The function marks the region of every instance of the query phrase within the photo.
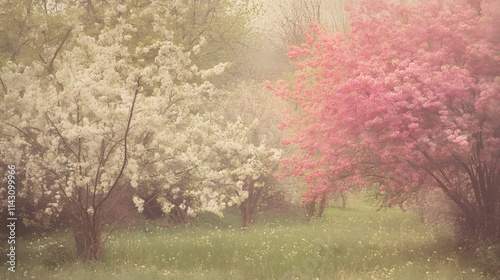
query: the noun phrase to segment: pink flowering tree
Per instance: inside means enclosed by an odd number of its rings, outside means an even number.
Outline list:
[[[348,9],[351,29],[348,35],[326,33],[313,24],[304,45],[291,48],[289,54],[299,69],[292,85],[281,82],[271,88],[276,94],[299,105],[299,111],[288,114],[282,128],[294,132],[285,142],[298,144],[301,152],[285,160],[287,174],[302,176],[308,184],[308,190],[304,195],[304,202],[321,202],[321,193],[334,192],[343,187],[376,185],[395,203],[406,194],[419,190],[439,188],[458,210],[457,228],[464,237],[477,239],[500,237],[500,71],[498,16],[490,12],[496,10],[493,2],[476,3],[472,5],[465,1],[420,1],[410,4],[381,1],[364,1]]]

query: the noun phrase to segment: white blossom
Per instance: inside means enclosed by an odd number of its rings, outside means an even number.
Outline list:
[[[125,13],[127,11],[127,7],[124,5],[117,5],[116,10],[120,13]]]
[[[142,213],[144,209],[144,202],[146,202],[142,199],[136,196],[134,196],[133,199],[134,204],[136,208],[137,208],[139,213]]]
[[[201,78],[204,79],[205,79],[212,76],[216,76],[221,74],[224,72],[228,65],[228,63],[219,63],[219,64],[210,69],[209,69],[202,71],[201,72]]]

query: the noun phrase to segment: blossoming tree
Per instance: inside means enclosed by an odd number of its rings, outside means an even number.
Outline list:
[[[181,221],[185,221],[187,217],[196,215],[201,212],[212,212],[222,217],[224,208],[236,205],[240,207],[243,227],[249,227],[254,216],[262,188],[268,183],[270,177],[281,156],[281,150],[266,147],[264,141],[257,144],[250,142],[252,126],[244,126],[240,120],[233,122],[228,121],[222,117],[215,117],[216,113],[203,116],[194,116],[195,121],[191,122],[185,131],[179,131],[174,134],[175,143],[171,142],[169,146],[171,158],[155,163],[158,173],[148,173],[148,178],[144,182],[157,187],[143,189],[136,199],[138,209],[143,208],[146,201],[151,198],[151,192],[161,205],[163,212],[167,214],[174,210]]]
[[[113,9],[99,9],[95,6],[64,5],[60,8],[68,26],[60,43],[48,46],[43,51],[52,59],[23,63],[8,62],[0,73],[2,92],[0,110],[2,117],[0,152],[3,162],[18,165],[24,178],[17,186],[18,196],[29,199],[40,211],[35,215],[36,219],[63,214],[69,216],[73,225],[78,255],[86,260],[99,260],[102,253],[102,246],[118,221],[126,216],[128,212],[110,221],[106,221],[106,214],[122,196],[134,201],[140,211],[143,206],[140,196],[143,189],[161,188],[176,196],[181,191],[193,198],[183,209],[190,212],[209,211],[219,213],[230,203],[243,203],[248,193],[244,186],[257,181],[266,171],[267,165],[277,161],[278,151],[268,149],[261,145],[251,146],[245,139],[247,129],[239,123],[228,123],[225,127],[213,120],[210,110],[220,97],[220,92],[206,80],[224,71],[225,63],[220,63],[209,69],[198,69],[189,58],[200,49],[202,42],[189,49],[174,43],[174,32],[167,28],[169,23],[162,12],[174,10],[176,4],[162,1],[149,1],[144,5],[132,1],[127,4],[114,2]],[[165,197],[164,206],[166,213],[172,209]],[[185,190],[176,189],[177,184]]]
[[[281,82],[271,88],[275,93],[300,105],[300,112],[290,113],[281,128],[294,131],[294,136],[284,141],[300,145],[302,152],[285,160],[289,174],[301,175],[308,183],[308,191],[304,196],[304,202],[310,201],[325,191],[333,191],[344,186],[376,184],[395,201],[406,193],[439,187],[458,209],[458,228],[465,238],[479,238],[500,237],[500,62],[498,41],[499,35],[495,15],[494,1],[486,1],[474,6],[465,1],[420,1],[410,4],[378,0],[364,1],[349,8],[351,31],[347,36],[340,34],[327,34],[313,24],[305,45],[292,48],[289,54],[299,68],[293,87]]]

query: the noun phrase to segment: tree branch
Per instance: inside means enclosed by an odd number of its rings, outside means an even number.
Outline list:
[[[48,121],[52,126],[55,130],[60,139],[62,140],[64,144],[74,156],[78,159],[79,157],[76,153],[71,147],[64,137],[63,137],[58,129],[49,117],[47,113],[45,113],[45,116]]]
[[[6,96],[8,92],[8,91],[6,86],[2,78],[0,76],[0,82],[2,86],[2,88],[5,93]]]
[[[11,61],[15,61],[13,60],[19,55],[20,51],[19,49],[21,44],[21,39],[22,37],[27,24],[28,19],[30,16],[33,3],[32,5],[31,1],[29,5],[26,9],[26,15],[22,23],[16,20],[19,23],[20,27],[20,28],[16,44],[15,48],[10,58]]]
[[[53,64],[58,54],[61,50],[68,38],[72,29],[71,27],[70,29],[68,29],[62,41],[57,48],[51,60],[50,61],[47,69],[49,74],[53,74],[54,71]]]
[[[116,187],[123,174],[125,168],[127,164],[128,160],[127,140],[132,120],[135,105],[137,97],[139,93],[140,87],[140,77],[139,79],[138,77],[136,90],[135,90],[133,99],[130,110],[126,128],[124,138],[124,157],[123,161],[122,166],[113,184],[108,192],[103,199],[99,202],[97,206],[94,207],[94,218],[97,212],[97,211],[109,197],[112,192]]]

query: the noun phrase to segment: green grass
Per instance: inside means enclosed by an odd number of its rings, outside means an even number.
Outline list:
[[[445,228],[432,228],[422,225],[412,213],[392,209],[380,211],[359,201],[352,201],[347,209],[327,207],[324,219],[307,223],[300,218],[275,215],[262,215],[250,230],[241,230],[236,216],[229,214],[225,220],[213,220],[213,217],[207,216],[191,225],[172,228],[164,227],[157,223],[144,223],[131,230],[122,229],[116,232],[106,244],[102,263],[92,264],[73,262],[54,269],[48,269],[42,264],[46,248],[52,244],[62,245],[73,250],[72,236],[69,232],[46,236],[32,236],[18,239],[18,268],[16,273],[6,273],[7,267],[3,264],[0,279],[300,279],[491,279],[492,277],[483,276],[479,268],[462,258],[452,249],[451,232]]]

